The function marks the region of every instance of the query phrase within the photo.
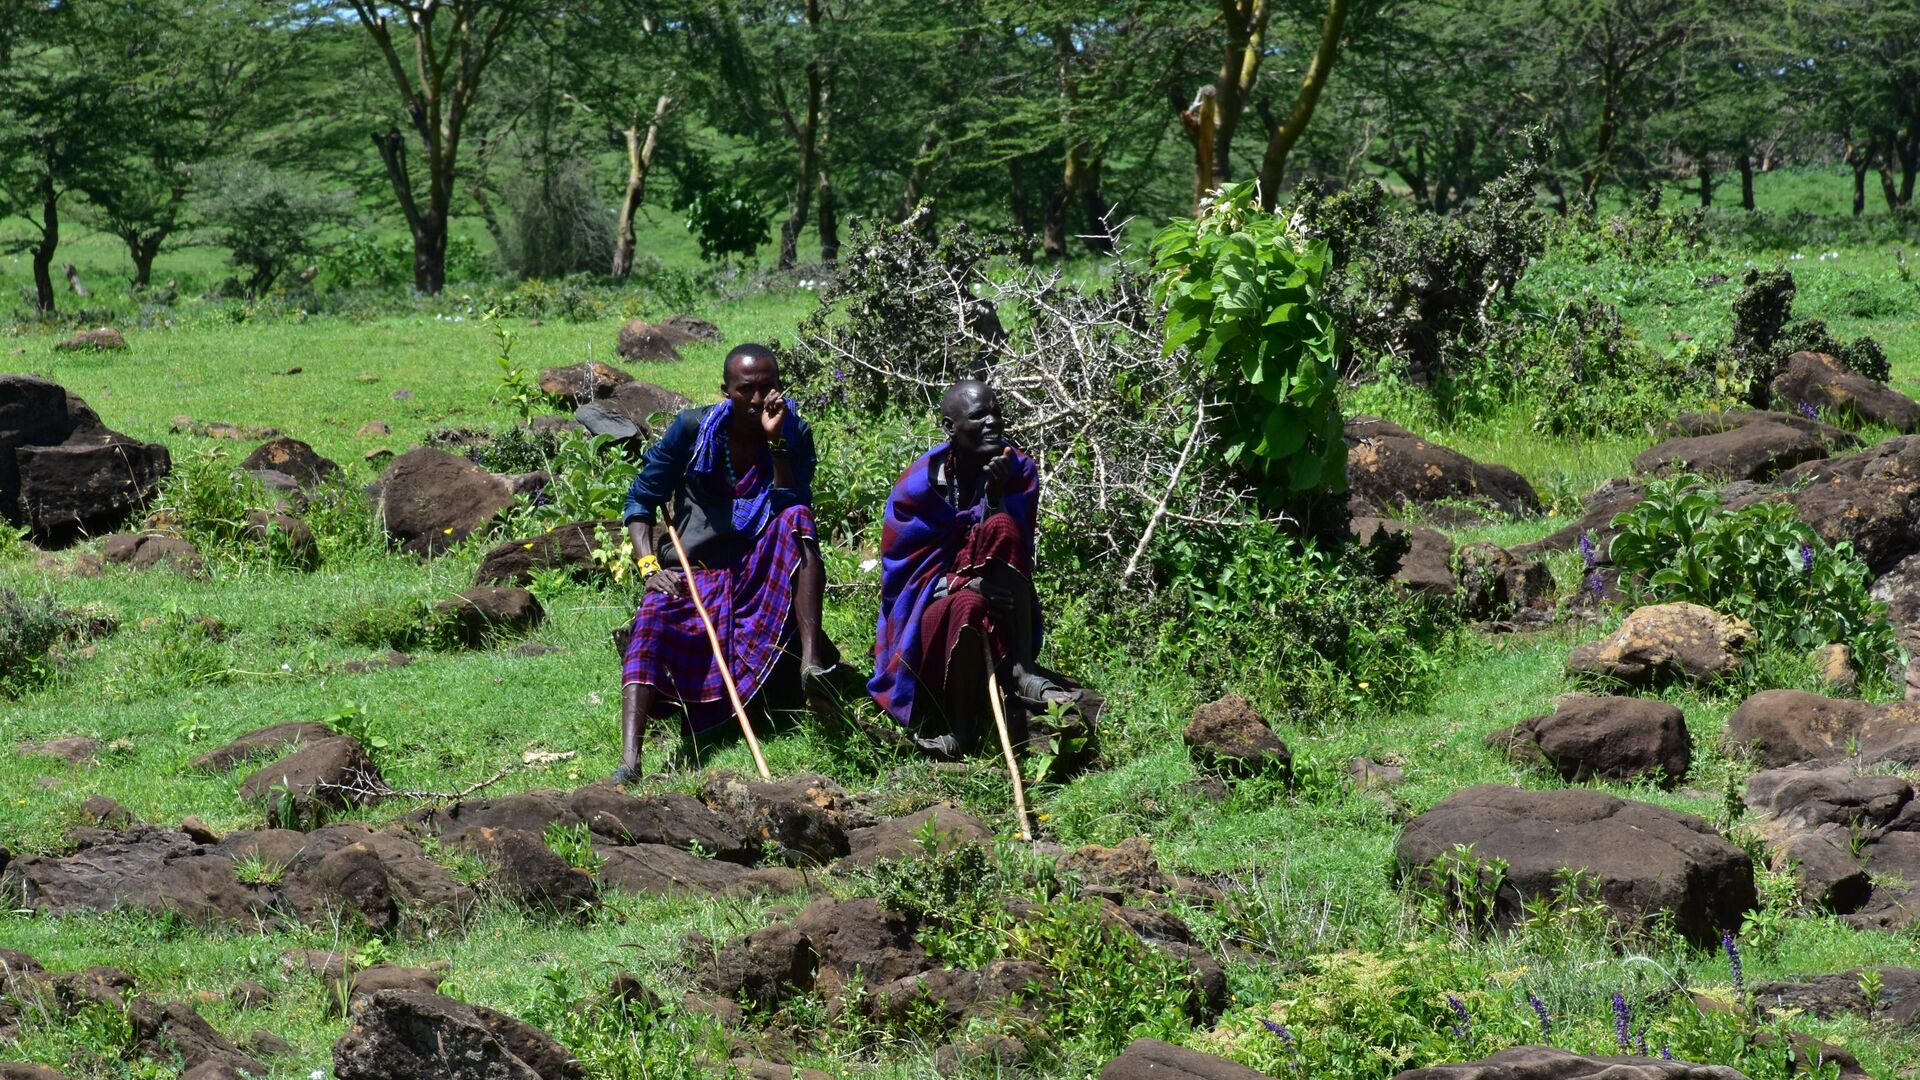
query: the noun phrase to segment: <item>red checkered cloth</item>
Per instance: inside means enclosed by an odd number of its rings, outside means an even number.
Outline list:
[[[793,579],[803,554],[803,543],[818,543],[810,507],[797,504],[773,516],[756,544],[737,565],[721,568],[695,568],[694,575],[743,701],[750,701],[764,685],[787,640],[793,599]],[[692,598],[647,593],[638,608],[623,666],[623,684],[646,683],[659,691],[651,714],[662,717],[684,706],[689,727],[698,733],[728,722],[732,715],[721,674]]]

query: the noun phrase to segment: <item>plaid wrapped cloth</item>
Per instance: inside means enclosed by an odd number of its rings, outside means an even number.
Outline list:
[[[749,552],[734,566],[694,569],[695,580],[713,623],[743,701],[751,700],[760,690],[783,649],[793,602],[793,580],[806,542],[818,542],[810,507],[796,504],[772,516]],[[658,689],[652,715],[667,716],[677,704],[686,709],[688,726],[697,733],[726,723],[732,715],[719,667],[692,598],[647,593],[638,608],[623,665],[623,684],[646,683]],[[736,497],[747,495],[771,472],[755,466],[736,484]],[[670,569],[677,565],[670,550],[662,562]]]
[[[874,654],[875,673],[867,686],[871,695],[900,725],[910,727],[921,679],[917,666],[926,654],[922,622],[943,577],[968,568],[959,564],[974,528],[989,516],[984,499],[965,509],[955,510],[932,483],[931,464],[949,449],[943,443],[916,460],[898,479],[889,497],[883,526],[881,599]],[[1023,570],[1032,564],[1039,485],[1036,465],[1031,458],[1015,451],[1002,509],[1018,526],[1024,542]],[[1042,625],[1037,599],[1032,621],[1037,641]]]

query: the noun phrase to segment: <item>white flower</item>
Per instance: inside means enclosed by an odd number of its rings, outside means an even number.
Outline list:
[[[314,1069],[308,1074],[309,1080],[326,1080],[326,1075],[324,1070],[320,1069]]]
[[[281,670],[284,672],[291,672],[292,669],[290,663],[283,663],[281,666]]]
[[[869,573],[875,570],[880,564],[880,560],[876,559],[865,559],[859,565],[859,569],[863,572]]]

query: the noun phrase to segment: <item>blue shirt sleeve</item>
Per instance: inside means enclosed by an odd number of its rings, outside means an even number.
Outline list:
[[[656,510],[668,501],[684,479],[698,430],[698,411],[690,410],[679,414],[660,439],[647,449],[643,466],[629,488],[623,513],[623,523],[638,520],[654,524]]]

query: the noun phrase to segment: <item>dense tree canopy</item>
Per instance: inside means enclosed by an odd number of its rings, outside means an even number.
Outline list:
[[[935,4],[894,0],[357,0],[346,6],[291,0],[69,4],[27,0],[0,9],[0,210],[29,222],[41,309],[49,308],[63,210],[124,240],[140,287],[163,246],[210,235],[193,213],[210,162],[249,157],[354,199],[364,220],[409,234],[416,289],[441,289],[453,221],[474,216],[493,232],[509,268],[524,274],[630,273],[637,262],[635,220],[650,204],[681,209],[713,258],[751,252],[761,232],[776,237],[780,265],[834,260],[849,217],[967,221],[1020,238],[1033,255],[1109,250],[1121,222],[1187,214],[1223,182],[1257,178],[1269,204],[1304,177],[1334,188],[1375,176],[1435,213],[1469,204],[1505,166],[1525,129],[1544,128],[1556,146],[1542,189],[1563,212],[1588,210],[1604,194],[1684,178],[1707,205],[1735,174],[1750,209],[1752,172],[1788,163],[1847,163],[1860,213],[1873,186],[1891,210],[1911,205],[1920,171],[1920,8],[1887,0],[966,0]]]

